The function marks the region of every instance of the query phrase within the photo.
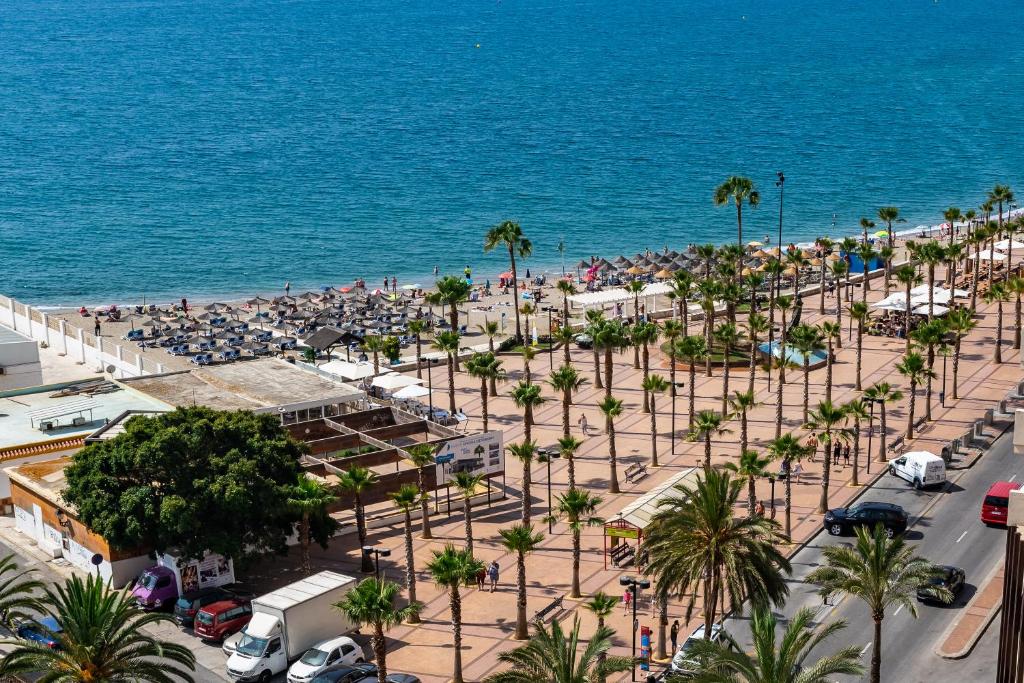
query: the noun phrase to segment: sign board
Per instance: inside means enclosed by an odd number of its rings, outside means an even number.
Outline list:
[[[164,554],[158,557],[158,564],[173,570],[181,594],[202,588],[216,587],[236,582],[233,567],[233,561],[215,553],[208,553],[202,560],[180,561],[175,557],[169,554]]]
[[[606,536],[611,537],[635,539],[638,539],[640,530],[628,528],[608,527],[606,529]]]
[[[455,438],[441,445],[435,454],[437,482],[438,486],[449,484],[457,472],[469,472],[475,475],[488,475],[504,472],[503,432],[491,431],[484,433]]]

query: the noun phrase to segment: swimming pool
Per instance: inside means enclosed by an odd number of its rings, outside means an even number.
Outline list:
[[[803,356],[792,346],[787,344],[785,349],[787,361],[802,368],[804,361]],[[779,358],[779,341],[760,343],[759,349],[762,354],[767,356],[770,352],[772,356]],[[809,369],[814,369],[825,364],[827,359],[827,352],[821,351],[811,354],[809,361]]]

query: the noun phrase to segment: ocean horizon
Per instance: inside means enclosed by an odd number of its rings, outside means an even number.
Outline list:
[[[506,269],[505,252],[482,253],[483,233],[507,217],[520,221],[535,249],[520,271],[560,270],[559,241],[564,240],[567,269],[583,258],[736,240],[735,210],[711,203],[712,189],[729,175],[749,175],[761,190],[762,206],[744,213],[744,240],[776,239],[779,203],[774,173],[785,171],[785,243],[859,233],[858,220],[884,205],[899,206],[908,227],[939,223],[945,207],[975,208],[995,182],[1009,184],[1024,199],[1024,110],[1018,90],[1024,71],[1024,46],[1002,27],[1024,23],[1024,4],[994,0],[831,3],[728,0],[719,3],[504,0],[471,3],[298,0],[9,0],[0,6],[0,216],[1,292],[32,304],[59,306],[241,296],[348,284],[361,275],[374,287],[387,275],[430,286],[434,267],[457,274],[469,263],[480,281]]]

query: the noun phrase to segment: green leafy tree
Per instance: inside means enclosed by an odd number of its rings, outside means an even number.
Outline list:
[[[516,302],[518,295],[516,255],[522,258],[528,258],[532,252],[532,243],[524,234],[520,225],[516,221],[506,220],[490,228],[484,237],[484,251],[488,252],[501,245],[505,247],[509,255],[513,302],[515,310],[516,332],[516,342],[523,343],[523,334],[518,309]]]
[[[610,469],[609,492],[613,494],[620,493],[617,472],[617,463],[616,438],[614,420],[623,413],[623,405],[622,401],[611,396],[606,396],[598,405],[605,418],[607,436],[608,440]]]
[[[58,644],[54,648],[32,641],[17,641],[13,650],[0,660],[0,677],[31,673],[43,675],[37,680],[67,683],[111,682],[168,683],[194,681],[195,655],[183,645],[161,640],[145,632],[151,627],[173,622],[171,615],[160,612],[144,612],[136,606],[135,599],[128,590],[115,591],[108,588],[100,577],[90,574],[84,579],[75,575],[62,584],[46,587],[42,604],[47,615],[56,619],[63,630],[47,634]]]
[[[456,360],[459,352],[461,336],[455,331],[442,331],[435,334],[434,347],[447,355],[449,410],[450,413],[456,413],[455,392],[455,378]]]
[[[481,407],[483,426],[483,431],[487,432],[489,428],[488,405],[488,383],[503,377],[502,361],[489,351],[484,353],[476,353],[466,361],[466,370],[471,376],[480,380]]]
[[[657,423],[656,398],[657,394],[665,392],[668,388],[668,382],[662,377],[656,374],[652,374],[644,378],[642,386],[645,392],[649,395],[651,430],[651,443],[652,455],[651,464],[654,468],[659,466],[658,458],[657,437]]]
[[[453,635],[454,656],[453,661],[453,683],[464,683],[462,660],[462,604],[461,587],[474,581],[478,572],[483,570],[483,564],[474,558],[471,552],[457,549],[449,543],[442,551],[433,550],[433,558],[426,568],[436,584],[448,592]]]
[[[416,604],[416,578],[412,522],[412,511],[420,500],[420,493],[418,488],[411,484],[403,484],[399,489],[388,494],[397,507],[403,512],[406,570],[406,578],[410,604]],[[418,610],[413,610],[407,617],[408,623],[419,623],[419,615]]]
[[[466,539],[466,550],[472,555],[474,552],[473,541],[472,514],[472,497],[476,492],[477,488],[483,480],[483,476],[479,475],[475,475],[464,471],[455,473],[453,477],[452,482],[462,494],[464,505],[464,524]]]
[[[505,529],[499,529],[503,547],[510,552],[516,554],[517,568],[517,612],[515,634],[516,640],[525,640],[529,637],[527,623],[527,601],[525,556],[537,549],[544,537],[543,533],[535,532],[532,525],[517,524]]]
[[[879,524],[873,530],[863,527],[856,528],[857,540],[853,546],[843,545],[826,546],[823,550],[825,565],[815,569],[807,577],[807,583],[818,584],[822,595],[844,594],[856,597],[864,601],[871,613],[874,631],[870,676],[871,683],[880,683],[882,625],[886,608],[894,605],[906,609],[913,617],[917,617],[916,592],[937,574],[937,568],[925,559],[914,555],[915,547],[907,545],[901,536],[888,538],[883,526]],[[952,596],[946,588],[935,587],[930,589],[937,598],[951,602]]]
[[[366,578],[346,594],[342,601],[333,605],[347,616],[350,621],[372,628],[371,645],[377,667],[377,683],[388,683],[386,662],[387,646],[385,631],[405,620],[413,621],[412,617],[418,614],[423,606],[413,601],[404,608],[396,608],[395,601],[400,589],[399,585],[391,581]]]
[[[307,573],[311,571],[309,551],[311,538],[311,520],[320,517],[334,520],[327,515],[327,508],[337,500],[329,486],[304,474],[298,476],[296,483],[287,501],[288,505],[299,515],[299,538],[301,553],[301,562],[302,570]]]
[[[923,357],[918,352],[911,352],[903,357],[899,363],[895,366],[897,371],[909,381],[909,395],[908,418],[905,439],[909,441],[913,436],[916,396],[917,387],[923,382],[927,381],[929,377],[934,377],[934,372],[929,369]]]
[[[868,388],[863,394],[864,398],[875,402],[880,408],[880,425],[878,454],[876,460],[881,463],[886,463],[887,415],[886,406],[900,402],[903,397],[902,391],[894,389],[888,382],[879,382]]]
[[[153,416],[135,416],[126,422],[124,432],[112,439],[89,445],[72,456],[72,461],[65,471],[67,485],[61,496],[77,508],[80,521],[120,550],[149,547],[160,553],[174,547],[185,558],[201,558],[209,551],[237,559],[284,551],[296,519],[287,503],[300,470],[298,463],[305,447],[290,437],[275,415],[220,411],[202,407],[188,407]]]
[[[737,246],[742,249],[743,245],[742,226],[742,211],[744,203],[754,209],[760,202],[760,195],[753,182],[749,178],[738,176],[730,176],[714,190],[713,199],[715,206],[723,206],[732,201],[736,209],[737,233]]]
[[[380,374],[380,369],[379,356],[384,346],[383,337],[376,334],[367,334],[360,345],[362,351],[372,353],[374,375]]]
[[[783,462],[787,475],[784,479],[784,521],[783,528],[786,538],[791,538],[792,478],[789,474],[793,469],[793,463],[801,461],[809,452],[809,448],[802,444],[792,433],[776,437],[768,446],[769,453],[777,460]]]
[[[570,597],[577,598],[581,597],[579,573],[581,550],[581,534],[584,527],[601,525],[604,521],[596,516],[597,507],[602,503],[602,498],[592,495],[584,489],[571,488],[564,493],[558,494],[552,515],[555,520],[564,518],[567,522],[572,536],[572,577]]]
[[[401,348],[399,339],[393,335],[388,335],[383,338],[381,344],[381,351],[392,365],[399,361],[401,353]]]

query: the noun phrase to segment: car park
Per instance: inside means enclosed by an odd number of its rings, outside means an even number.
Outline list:
[[[368,677],[372,680],[376,680],[377,672],[376,664],[368,663],[354,665],[337,665],[327,668],[312,679],[311,683],[358,683]]]
[[[906,512],[901,506],[889,503],[875,502],[862,502],[847,508],[836,508],[828,511],[824,517],[823,526],[830,534],[836,536],[853,532],[854,528],[866,525],[870,527],[880,524],[885,528],[887,536],[892,537],[905,531],[908,524],[908,516]]]
[[[1006,525],[1009,497],[1011,491],[1019,489],[1022,484],[1005,481],[1000,481],[992,484],[982,502],[980,518],[983,523],[991,525]]]
[[[705,627],[702,623],[680,646],[671,660],[670,670],[675,673],[696,673],[698,664],[691,656],[695,644],[705,639]],[[710,641],[715,642],[720,642],[722,638],[722,627],[720,623],[714,623],[711,630]]]
[[[923,586],[919,587],[916,594],[918,600],[924,602],[937,602],[945,604],[945,601],[939,599],[931,592],[931,588],[944,588],[950,591],[955,599],[962,591],[965,585],[965,571],[958,567],[947,565],[938,565],[936,568],[939,572]]]
[[[252,618],[252,608],[249,601],[235,598],[231,598],[207,606],[201,609],[195,617],[193,629],[196,635],[205,641],[220,642],[241,630]]]
[[[16,627],[15,631],[18,638],[40,644],[51,649],[60,649],[60,643],[58,634],[62,632],[62,628],[58,621],[52,616],[46,616],[38,619],[23,622]]]
[[[291,665],[288,671],[287,678],[288,683],[306,683],[331,666],[346,665],[351,665],[364,662],[365,658],[361,647],[356,644],[352,639],[346,636],[341,636],[321,642],[307,650],[298,661]]]
[[[946,482],[946,472],[945,461],[937,455],[923,451],[915,451],[906,453],[890,462],[888,466],[888,474],[902,478],[919,490],[928,487],[940,486]]]

